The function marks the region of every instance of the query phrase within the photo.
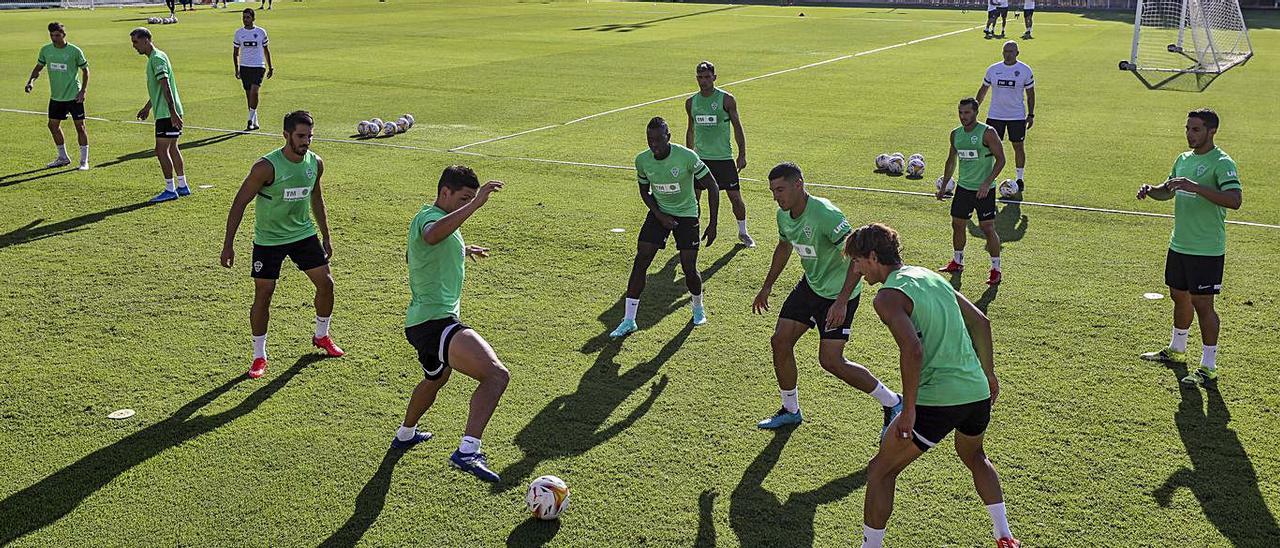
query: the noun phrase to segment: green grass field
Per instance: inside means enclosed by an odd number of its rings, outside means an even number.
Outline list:
[[[879,405],[818,368],[816,334],[798,347],[806,424],[777,436],[752,426],[779,406],[767,342],[776,318],[749,313],[768,266],[776,209],[761,178],[778,160],[796,160],[813,184],[924,192],[930,184],[871,173],[872,158],[883,151],[924,152],[928,182],[940,174],[957,99],[974,93],[1001,44],[981,39],[982,14],[954,11],[631,3],[319,0],[281,3],[257,19],[269,31],[277,75],[263,87],[261,133],[243,134],[244,97],[228,66],[237,10],[201,10],[152,31],[173,62],[189,128],[182,140],[193,198],[144,208],[161,183],[150,126],[127,123],[146,100],[143,59],[130,48],[128,30],[163,8],[0,12],[0,135],[0,375],[0,543],[21,546],[494,546],[848,546],[860,541],[865,471],[880,425]],[[1013,531],[1029,546],[1280,546],[1280,397],[1275,389],[1279,288],[1268,279],[1280,256],[1277,228],[1230,225],[1218,391],[1182,390],[1176,372],[1135,358],[1168,342],[1171,301],[1143,299],[1143,292],[1164,292],[1162,270],[1171,219],[1010,204],[999,213],[1006,281],[989,291],[978,267],[961,277],[961,291],[991,314],[1003,391],[987,436],[989,454],[1002,475]],[[1233,220],[1280,225],[1279,169],[1280,17],[1248,13],[1256,57],[1198,94],[1150,91],[1114,67],[1130,47],[1127,14],[1042,13],[1021,58],[1037,71],[1038,120],[1028,143],[1028,201],[1168,214],[1173,204],[1135,201],[1137,185],[1161,180],[1182,149],[1185,111],[1207,104],[1223,115],[1217,142],[1240,163],[1246,198]],[[733,85],[747,130],[750,164],[744,189],[756,250],[734,247],[732,214],[722,207],[721,239],[701,254],[711,323],[692,329],[687,297],[672,250],[658,255],[640,308],[641,331],[618,344],[604,335],[617,321],[643,207],[627,167],[644,146],[648,117],[668,116],[679,141],[685,129],[681,101],[667,100],[566,124],[572,120],[695,90],[695,62],[711,58],[726,83],[965,29],[971,30]],[[422,423],[439,437],[404,454],[386,451],[420,369],[401,329],[408,292],[404,259],[405,228],[449,163],[466,163],[508,186],[463,228],[468,242],[492,247],[493,258],[468,267],[463,317],[493,344],[514,377],[484,440],[504,483],[494,490],[448,467],[475,383],[457,375]],[[315,113],[333,236],[337,305],[332,332],[349,356],[320,361],[309,346],[312,286],[287,265],[274,301],[268,376],[247,381],[250,218],[239,232],[235,270],[217,266],[228,203],[254,159],[281,144],[277,120],[298,107]],[[990,546],[990,522],[948,440],[903,473],[887,540],[890,546]],[[63,21],[92,64],[89,103],[92,171],[35,171],[54,157],[42,115],[49,96],[43,77],[29,96],[20,90],[52,19]],[[922,196],[815,186],[856,224],[885,221],[902,231],[906,262],[936,267],[950,256],[947,205]],[[896,346],[868,306],[858,313],[846,355],[899,387]],[[524,484],[542,473],[560,475],[571,485],[573,506],[557,524],[530,521],[523,509]],[[410,133],[373,141],[352,140],[356,121],[405,112],[418,118]],[[776,307],[801,273],[794,260],[773,294]],[[453,148],[546,125],[549,129],[447,152]],[[138,411],[126,422],[105,419],[119,407]],[[971,238],[971,265],[986,261]]]

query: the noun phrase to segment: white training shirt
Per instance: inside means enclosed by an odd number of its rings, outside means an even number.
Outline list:
[[[1024,4],[1023,9],[1026,10],[1034,10],[1035,8],[1035,0],[1024,0]]]
[[[1024,90],[1034,87],[1034,81],[1031,68],[1019,60],[1013,65],[1007,65],[1001,61],[991,65],[987,70],[982,85],[990,87],[990,99],[988,111],[988,118],[999,120],[1026,120],[1026,111],[1024,101]]]
[[[989,7],[988,11],[1003,8],[1008,8],[1009,4],[1009,0],[989,0]]]
[[[264,49],[268,41],[266,30],[256,26],[251,29],[247,29],[242,26],[235,32],[233,44],[240,49],[239,66],[262,68],[266,68]]]

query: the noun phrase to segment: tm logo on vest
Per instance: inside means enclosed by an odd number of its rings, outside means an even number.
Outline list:
[[[979,154],[977,150],[961,149],[957,151],[957,157],[962,160],[975,160],[979,158]]]
[[[651,186],[655,192],[667,194],[680,193],[680,187],[679,183],[675,183],[671,184],[655,184]]]
[[[696,115],[694,118],[695,124],[700,125],[715,125],[718,121],[716,115]]]
[[[51,71],[55,71],[66,72],[68,69],[68,65],[64,63],[51,63],[47,65]]]
[[[792,243],[793,247],[802,259],[812,259],[817,258],[816,247],[793,242]]]
[[[283,190],[283,199],[286,201],[299,201],[308,198],[310,193],[311,189],[306,187],[302,187],[298,188],[288,188]]]

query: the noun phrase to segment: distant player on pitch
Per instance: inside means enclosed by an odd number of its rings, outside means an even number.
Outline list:
[[[45,167],[54,168],[71,164],[65,146],[65,139],[61,129],[61,121],[70,115],[77,133],[77,137],[80,148],[80,162],[78,170],[89,170],[88,152],[89,148],[86,126],[84,102],[90,75],[87,61],[81,48],[67,42],[65,28],[60,22],[50,22],[48,28],[51,43],[42,47],[36,63],[24,88],[26,93],[30,93],[42,69],[47,68],[49,73],[50,97],[48,108],[48,126],[57,150],[57,158]],[[77,78],[77,72],[82,75],[82,81]]]
[[[739,172],[747,166],[745,135],[739,115],[737,98],[713,85],[716,79],[715,66],[708,61],[703,61],[696,66],[696,77],[700,90],[686,100],[685,107],[688,118],[685,146],[694,150],[711,171],[719,188],[727,193],[738,227],[738,238],[745,247],[754,249],[755,243],[747,231],[746,208],[740,190]],[[730,137],[730,126],[739,151],[735,162]],[[702,190],[698,189],[699,203]]]
[[[991,97],[986,124],[995,129],[998,137],[1003,141],[1007,133],[1015,153],[1016,182],[1019,195],[1025,190],[1025,141],[1027,132],[1034,124],[1036,100],[1032,68],[1017,59],[1020,52],[1016,41],[1006,41],[1002,50],[1003,60],[989,66],[976,96],[978,103],[982,103],[990,89]]]
[[[960,100],[958,111],[961,125],[951,131],[949,141],[950,148],[944,171],[943,180],[950,180],[958,165],[958,179],[950,209],[954,257],[940,272],[959,273],[964,269],[964,254],[969,219],[976,209],[979,227],[985,236],[987,251],[992,259],[987,285],[998,285],[1002,279],[1000,253],[1001,243],[995,227],[996,205],[993,182],[1006,163],[1001,143],[994,129],[977,121],[978,102],[972,97]],[[940,188],[936,195],[939,200],[945,199],[945,192]]]
[[[242,13],[243,27],[236,30],[233,40],[233,62],[236,78],[241,80],[246,96],[248,108],[248,117],[246,132],[259,129],[257,113],[260,86],[265,78],[270,79],[273,75],[273,66],[269,49],[267,32],[254,24],[256,14],[252,8],[245,8]]]
[[[183,109],[180,101],[172,66],[167,55],[153,45],[151,32],[143,26],[132,30],[130,34],[132,45],[138,53],[147,57],[146,76],[149,100],[137,114],[138,120],[146,120],[149,114],[155,114],[155,150],[165,181],[165,189],[149,201],[153,203],[170,201],[192,194],[185,176],[185,166],[178,144],[182,131],[182,122]]]

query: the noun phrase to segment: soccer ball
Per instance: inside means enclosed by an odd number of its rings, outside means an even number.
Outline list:
[[[878,170],[884,170],[888,168],[889,154],[879,154],[875,159],[875,165]]]
[[[886,171],[891,174],[896,175],[901,175],[904,171],[905,167],[903,158],[900,155],[896,156],[891,155],[888,160],[886,166]]]
[[[394,135],[397,131],[397,125],[393,122],[387,122],[382,126],[382,131],[383,135],[389,136]]]
[[[914,156],[906,163],[906,173],[912,177],[920,177],[924,174],[925,168],[925,163],[923,159],[919,157]]]
[[[922,154],[918,153],[913,153],[908,159],[908,161],[915,159],[918,159],[922,161],[924,160],[924,156]]]
[[[530,484],[525,499],[527,507],[534,517],[543,520],[555,520],[569,505],[569,489],[564,481],[553,475],[544,475],[536,479]]]
[[[405,113],[402,118],[408,121],[409,128],[413,126],[415,122],[415,120],[412,114],[411,114]]]
[[[370,120],[370,125],[374,128],[372,132],[375,135],[381,132],[383,127],[384,123],[380,118],[374,118]]]
[[[905,158],[903,154],[899,152],[895,152],[889,155],[891,156],[889,157],[893,158],[895,157],[901,159],[905,162]]]
[[[1014,196],[1019,190],[1016,182],[1009,179],[1005,179],[998,185],[998,191],[1001,196],[1007,198]]]
[[[369,121],[360,121],[356,127],[357,131],[357,135],[364,136],[368,135],[369,129]]]
[[[160,21],[160,19],[156,17],[149,17],[147,20],[148,24],[158,24]]]
[[[944,178],[940,175],[935,182],[935,186],[937,190],[945,194],[949,194],[953,192],[956,186],[956,182],[954,177],[944,181]]]
[[[410,125],[407,119],[401,116],[395,123],[396,127],[397,127],[396,131],[399,133],[403,133],[409,129]]]

